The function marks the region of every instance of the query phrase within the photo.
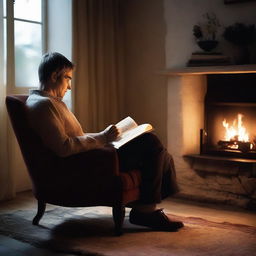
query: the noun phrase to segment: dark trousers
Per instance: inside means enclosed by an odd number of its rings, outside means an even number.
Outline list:
[[[178,187],[176,181],[176,174],[173,160],[171,156],[164,147],[156,135],[152,133],[147,133],[140,136],[121,147],[117,152],[119,157],[120,166],[120,170],[124,172],[128,170],[135,169],[140,169],[142,174],[141,193],[140,202],[144,204],[160,203],[162,199],[166,198],[167,196],[172,195],[178,192]]]

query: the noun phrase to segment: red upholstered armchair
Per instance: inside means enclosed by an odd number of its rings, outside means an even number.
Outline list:
[[[66,157],[58,157],[43,145],[40,138],[36,134],[30,127],[27,118],[27,111],[25,103],[28,95],[14,95],[6,97],[6,104],[10,119],[33,185],[33,193],[38,201],[38,208],[37,213],[33,220],[34,225],[38,224],[44,213],[47,203],[61,206],[70,207],[105,206],[111,206],[115,225],[115,233],[119,236],[122,232],[122,227],[125,214],[125,205],[131,202],[139,199],[140,189],[140,174],[139,170],[134,170],[124,173],[119,173],[119,165],[116,150],[112,148],[108,148],[93,150]]]

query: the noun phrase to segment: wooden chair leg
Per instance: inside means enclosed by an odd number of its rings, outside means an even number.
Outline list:
[[[117,206],[113,206],[112,209],[113,218],[115,225],[115,235],[119,236],[123,234],[123,232],[122,228],[124,220],[125,214],[125,206],[121,205],[115,205]]]
[[[35,225],[38,225],[40,220],[42,217],[45,211],[46,207],[46,203],[42,202],[43,201],[38,200],[38,208],[37,213],[32,222],[34,226]]]

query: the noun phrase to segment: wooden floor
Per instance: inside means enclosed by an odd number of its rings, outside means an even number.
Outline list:
[[[248,225],[256,227],[256,216],[255,212],[251,212],[236,208],[227,206],[207,204],[198,203],[176,199],[168,199],[159,205],[159,207],[164,208],[166,212],[181,216],[190,216],[199,217],[218,222],[223,222],[225,221],[233,223],[242,224]],[[3,256],[70,256],[73,254],[66,254],[54,253],[47,250],[36,248],[26,243],[21,242],[5,236],[0,235],[0,255]],[[24,210],[35,209],[37,205],[36,201],[32,195],[30,191],[18,194],[16,198],[13,200],[2,202],[0,204],[0,212],[10,212],[18,210],[25,209]],[[48,205],[47,209],[55,207],[56,206]]]

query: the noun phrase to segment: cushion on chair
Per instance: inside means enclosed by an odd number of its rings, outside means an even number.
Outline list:
[[[120,172],[121,182],[122,180],[123,196],[123,202],[127,203],[139,198],[140,192],[141,174],[139,170],[130,170],[132,171],[121,173]]]

